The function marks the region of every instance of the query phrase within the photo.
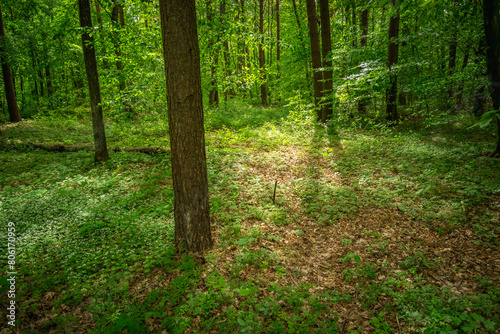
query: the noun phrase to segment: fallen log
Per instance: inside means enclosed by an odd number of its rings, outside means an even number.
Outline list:
[[[94,146],[88,145],[72,145],[50,144],[31,143],[31,142],[26,143],[18,142],[10,142],[6,143],[1,143],[0,147],[6,147],[14,149],[20,147],[26,147],[31,148],[38,149],[51,152],[74,152],[86,150],[90,151],[94,151]],[[146,146],[148,147],[131,147],[127,148],[113,147],[108,147],[108,150],[114,152],[136,152],[148,154],[168,154],[171,152],[168,150],[163,148]]]

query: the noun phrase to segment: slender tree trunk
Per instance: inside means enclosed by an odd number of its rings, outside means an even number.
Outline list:
[[[333,76],[331,56],[332,46],[330,25],[329,0],[319,0],[321,24],[321,34],[322,46],[323,66],[324,67],[323,74],[323,96],[326,97],[324,103],[322,110],[322,121],[325,122],[332,118],[332,114],[333,102],[332,98],[333,80],[332,81]]]
[[[168,112],[174,195],[175,241],[178,250],[185,249],[191,252],[199,252],[209,249],[213,244],[210,227],[209,202],[204,129],[199,47],[198,40],[195,0],[160,0],[160,11],[167,90]]]
[[[321,97],[322,99],[323,84],[322,80],[323,80],[322,72],[320,70],[322,65],[321,60],[321,54],[320,49],[319,36],[317,24],[315,0],[306,0],[308,20],[309,33],[311,48],[312,63],[314,74],[313,73],[314,83],[314,91],[315,103],[318,120],[322,121],[322,112],[320,107]]]
[[[280,95],[281,95],[279,87],[280,83],[280,67],[281,45],[281,37],[280,16],[280,1],[282,0],[276,0],[276,32],[277,36],[276,49],[276,62],[277,66],[276,83],[276,91],[277,89],[276,99],[279,103],[281,100]]]
[[[260,93],[261,91],[261,102],[262,106],[268,106],[267,97],[266,83],[265,64],[265,54],[263,46],[264,32],[264,0],[259,0],[259,31],[260,35],[259,40],[259,65],[261,76]]]
[[[490,83],[489,90],[492,100],[494,110],[500,110],[500,23],[499,4],[498,0],[483,0],[483,11],[486,40],[487,50],[487,72]],[[491,156],[500,156],[500,116],[497,112],[497,125],[498,139],[496,149],[492,152]]]
[[[124,25],[123,12],[122,6],[114,0],[114,6],[112,11],[112,15],[111,19],[113,23],[113,33],[115,41],[114,46],[114,50],[116,58],[116,67],[119,74],[119,91],[122,92],[126,87],[123,72],[122,56],[120,47],[119,38],[118,26],[119,22],[118,21],[121,12],[120,26],[123,28]]]
[[[22,120],[20,114],[16,98],[13,78],[11,70],[8,65],[8,61],[5,51],[2,46],[5,45],[5,41],[6,37],[3,20],[2,12],[0,6],[0,59],[2,66],[3,79],[10,119],[11,122],[19,122]]]
[[[353,42],[353,47],[356,48],[357,48],[357,13],[356,4],[356,0],[353,0],[352,3],[352,23],[354,35]]]
[[[361,48],[363,48],[367,47],[368,31],[368,26],[369,10],[365,8],[361,13],[360,23],[361,35],[360,44]],[[368,100],[364,97],[362,97],[358,99],[358,111],[363,114],[366,113],[366,107]]]
[[[104,41],[105,41],[102,33],[103,31],[103,23],[100,5],[99,4],[99,0],[94,0],[95,4],[96,15],[99,29],[99,34],[100,40],[102,44],[101,51],[104,56],[103,59],[103,64],[105,68],[108,68],[108,63],[106,55],[107,55]]]
[[[50,67],[48,63],[45,68],[45,75],[47,83],[47,92],[49,96],[53,94],[52,75],[51,77]]]
[[[227,79],[231,77],[231,68],[230,70],[231,65],[229,48],[229,44],[228,35],[226,35],[223,42],[224,52],[224,63],[225,75]],[[225,26],[226,16],[226,0],[221,0],[220,7],[220,15],[221,25]],[[224,88],[224,98],[227,103],[228,95],[233,95],[234,93],[231,88],[231,86],[226,84]]]
[[[214,51],[214,38],[213,34],[215,30],[213,27],[213,13],[212,0],[207,0],[207,17],[212,35],[209,41],[210,49],[209,53],[210,61],[211,83],[211,87],[209,91],[209,104],[218,106],[219,102],[219,96],[217,78],[217,74],[218,56],[219,52],[218,49]]]
[[[397,75],[393,67],[398,61],[398,42],[394,40],[397,39],[399,34],[399,9],[396,9],[395,0],[391,0],[392,7],[396,12],[395,16],[391,16],[389,21],[388,36],[389,43],[388,44],[388,57],[387,66],[389,71],[390,85],[386,92],[386,116],[388,121],[392,125],[399,123],[399,116],[397,108]]]
[[[109,156],[106,143],[106,138],[104,126],[101,98],[99,81],[97,68],[97,64],[93,38],[89,33],[93,26],[92,24],[91,15],[90,4],[89,0],[78,0],[80,25],[83,31],[81,36],[82,40],[82,46],[89,89],[90,103],[91,107],[93,131],[95,150],[95,154],[94,158],[96,162],[101,162],[109,160]]]

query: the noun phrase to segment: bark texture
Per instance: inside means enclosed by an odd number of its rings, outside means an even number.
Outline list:
[[[323,80],[322,72],[320,71],[321,67],[321,57],[318,28],[317,26],[316,7],[315,0],[306,0],[308,21],[309,33],[311,48],[312,63],[314,74],[313,73],[314,85],[314,94],[315,102],[317,113],[318,120],[322,120],[322,113],[320,107],[321,97],[322,99],[323,84],[322,80]]]
[[[397,75],[393,67],[398,61],[398,42],[394,39],[397,39],[399,34],[399,24],[400,18],[398,9],[396,9],[395,0],[390,0],[394,11],[396,11],[395,16],[391,16],[389,21],[388,36],[389,43],[388,46],[388,57],[387,66],[389,71],[390,85],[386,92],[386,115],[387,119],[392,126],[399,122],[399,116],[397,106]]]
[[[109,160],[109,156],[107,148],[102,109],[100,88],[97,67],[96,57],[93,38],[89,33],[90,29],[93,27],[91,17],[90,3],[89,0],[78,0],[80,25],[83,31],[81,36],[87,79],[88,81],[92,119],[93,132],[95,151],[95,156],[94,158],[96,162],[101,162]]]
[[[13,78],[11,70],[8,64],[8,60],[5,51],[4,47],[6,38],[5,37],[5,32],[1,7],[0,8],[0,59],[2,66],[3,79],[10,119],[11,122],[19,122],[22,120],[20,114],[19,109],[16,98]]]
[[[492,100],[494,110],[500,110],[500,13],[499,15],[500,6],[498,0],[483,0],[483,7],[484,22],[487,50],[487,72],[490,83],[489,90]],[[498,139],[496,148],[492,155],[493,156],[500,156],[500,120],[497,116],[497,123]]]
[[[160,0],[160,13],[166,76],[169,127],[174,195],[175,241],[179,251],[182,247],[191,252],[203,251],[213,246],[210,225],[208,187],[204,130],[199,48],[198,39],[195,0]]]
[[[322,121],[325,122],[329,120],[332,116],[332,105],[333,107],[332,95],[333,81],[332,62],[329,58],[332,50],[331,33],[330,23],[329,2],[328,0],[319,0],[320,9],[321,25],[322,54],[323,58],[323,94],[325,98],[322,110]]]

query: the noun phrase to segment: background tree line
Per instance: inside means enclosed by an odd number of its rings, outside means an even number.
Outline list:
[[[455,114],[466,109],[479,117],[486,111],[485,104],[489,92],[486,59],[488,47],[484,23],[483,1],[361,0],[313,1],[285,0],[197,0],[197,14],[201,59],[202,86],[205,103],[213,105],[235,98],[246,100],[256,105],[282,105],[298,97],[316,102],[319,120],[326,121],[332,117],[351,119],[362,126],[371,121],[432,120],[443,114]],[[2,60],[11,70],[15,95],[22,115],[27,118],[39,111],[81,105],[87,97],[78,15],[74,0],[25,0],[21,1],[2,1],[5,35],[2,39]],[[94,39],[105,114],[122,118],[132,118],[143,113],[159,113],[166,107],[161,49],[159,6],[158,1],[140,0],[93,0],[91,6],[94,23],[91,33]],[[7,100],[3,94],[0,101],[3,115],[7,115]]]

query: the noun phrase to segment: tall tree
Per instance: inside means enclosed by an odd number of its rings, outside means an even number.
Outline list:
[[[213,9],[212,0],[207,0],[207,18],[210,28],[209,47],[210,45],[209,52],[211,79],[211,87],[209,91],[209,105],[219,105],[219,97],[217,77],[217,69],[219,54],[219,45],[215,51],[214,49],[215,37],[214,32]],[[217,36],[217,46],[218,44],[219,36]]]
[[[321,25],[322,54],[323,58],[323,86],[324,104],[322,110],[322,121],[325,122],[332,117],[332,100],[333,76],[331,54],[332,49],[331,34],[330,24],[329,1],[327,0],[319,0],[320,9]]]
[[[111,19],[113,23],[113,33],[115,41],[114,47],[116,59],[116,67],[119,74],[119,91],[121,92],[126,89],[126,84],[124,79],[123,70],[122,56],[119,42],[119,38],[118,27],[124,28],[125,24],[123,9],[122,5],[116,0],[113,0],[114,4]]]
[[[100,89],[96,57],[94,45],[94,40],[90,32],[93,27],[91,17],[90,3],[89,0],[78,0],[80,26],[82,29],[82,33],[81,37],[87,78],[88,82],[91,108],[93,132],[95,150],[95,154],[94,158],[96,162],[101,162],[109,160],[109,156],[106,143],[106,138],[104,126]]]
[[[309,32],[311,51],[313,71],[314,71],[313,77],[314,81],[314,93],[315,103],[317,115],[318,120],[322,120],[322,113],[320,105],[323,89],[323,78],[321,70],[321,57],[319,37],[318,29],[317,25],[316,8],[315,0],[306,0],[308,21]]]
[[[369,16],[369,12],[368,8],[364,8],[361,13],[360,23],[361,33],[360,45],[362,49],[363,48],[367,47],[368,33],[368,26],[369,22],[368,20]],[[367,99],[365,97],[361,97],[358,101],[358,110],[361,114],[366,112]]]
[[[388,53],[387,68],[388,66],[390,84],[386,91],[386,116],[389,123],[393,125],[399,123],[399,116],[397,108],[397,74],[394,68],[398,61],[398,48],[399,44],[397,40],[399,33],[399,23],[400,19],[399,10],[396,6],[396,0],[391,0],[392,8],[391,7],[392,12],[389,20],[388,37]]]
[[[263,45],[264,39],[264,0],[259,0],[259,35],[260,33],[259,40],[259,65],[261,77],[260,92],[261,90],[261,102],[262,106],[268,106],[267,97],[266,83],[265,64],[265,54]]]
[[[8,64],[8,58],[6,54],[5,46],[6,42],[6,36],[4,27],[2,11],[0,6],[0,58],[2,69],[5,90],[6,96],[10,119],[11,122],[19,122],[22,120],[20,114],[16,98],[13,78],[11,70]]]
[[[210,227],[208,187],[205,146],[199,47],[195,4],[195,0],[160,0],[160,11],[167,93],[168,115],[171,153],[174,196],[175,242],[179,250],[183,247],[192,252],[202,251],[211,247],[213,242]]]
[[[496,116],[498,136],[498,141],[495,151],[490,155],[495,156],[500,156],[500,27],[499,0],[483,0],[483,6],[484,26],[486,38],[487,52],[487,72],[490,83],[489,90],[493,103],[493,107],[496,112]]]

